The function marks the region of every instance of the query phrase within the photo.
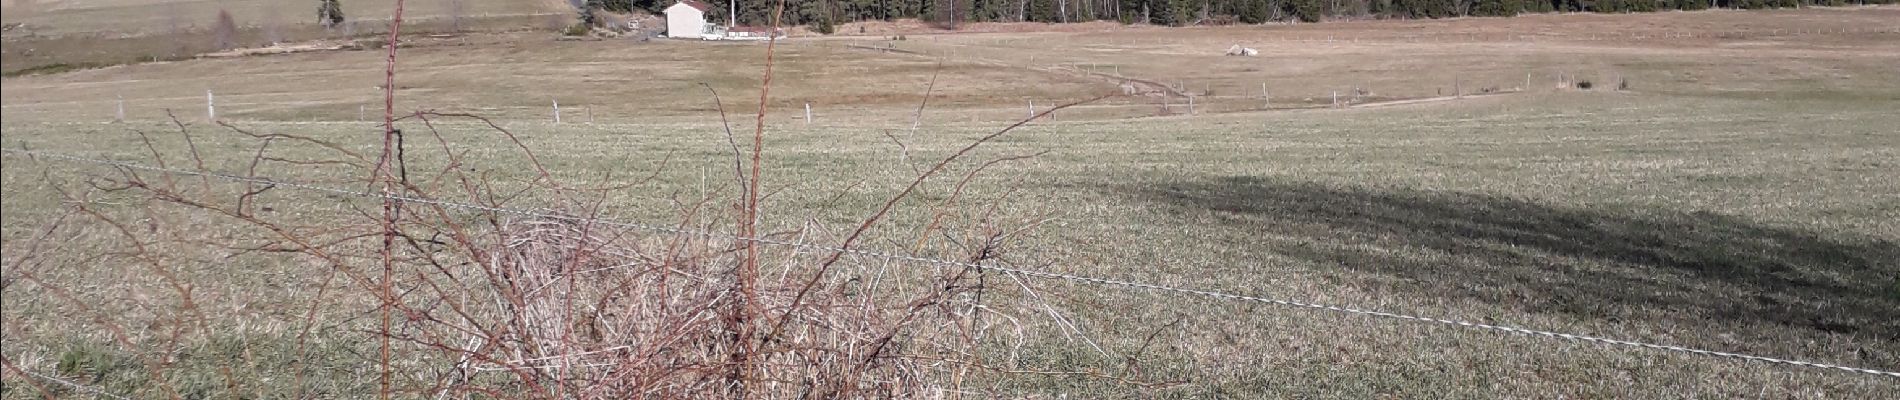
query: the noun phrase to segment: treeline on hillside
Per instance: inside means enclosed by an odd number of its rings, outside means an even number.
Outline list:
[[[1209,24],[1254,23],[1291,20],[1314,22],[1330,17],[1437,18],[1468,16],[1510,16],[1522,13],[1559,12],[1589,12],[1618,13],[1717,8],[1758,9],[1893,3],[1900,0],[786,0],[782,25],[811,25],[814,30],[829,33],[835,24],[857,21],[917,18],[949,27],[961,22],[1081,22],[1102,20],[1175,26]],[[767,25],[778,0],[740,0],[737,5],[737,17],[741,25]],[[644,10],[657,13],[677,0],[586,0],[582,8],[598,8],[614,11]],[[708,18],[722,23],[727,17],[727,1],[710,0],[716,11],[707,13]]]

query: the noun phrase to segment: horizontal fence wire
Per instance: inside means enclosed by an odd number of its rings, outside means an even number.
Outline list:
[[[993,271],[1039,278],[1061,280],[1230,301],[1249,302],[1475,329],[1531,336],[1637,348],[1792,366],[1807,367],[1896,378],[1900,378],[1899,372],[1683,347],[1456,320],[1394,313],[1300,301],[1269,298],[1121,280],[919,257],[894,252],[822,245],[765,238],[753,238],[717,232],[595,218],[587,218],[423,198],[332,188],[280,180],[155,166],[31,150],[0,148],[1,153],[178,175],[205,177],[231,181],[394,201],[558,220],[582,222],[656,232],[711,237],[809,250],[842,253],[886,259]]]

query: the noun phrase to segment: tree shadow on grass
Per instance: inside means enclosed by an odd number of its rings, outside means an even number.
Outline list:
[[[1467,193],[1332,187],[1314,183],[1243,177],[1156,186],[1122,186],[1113,188],[1194,218],[1209,212],[1242,243],[1262,243],[1263,249],[1344,268],[1396,277],[1402,289],[1430,296],[1457,296],[1495,304],[1515,305],[1532,312],[1562,312],[1589,318],[1613,320],[1657,313],[1719,326],[1740,323],[1770,323],[1852,336],[1888,344],[1900,343],[1900,245],[1876,238],[1832,236],[1759,224],[1742,218],[1705,212],[1627,211],[1556,207],[1517,199]],[[1892,363],[1899,346],[1881,345],[1873,362]]]

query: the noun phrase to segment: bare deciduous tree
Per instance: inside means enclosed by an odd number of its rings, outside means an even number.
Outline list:
[[[174,43],[171,56],[177,56],[182,54],[186,54],[189,46],[186,42],[184,36],[184,29],[182,17],[175,3],[166,3],[165,11],[168,27],[168,35]]]
[[[454,32],[461,32],[463,29],[463,19],[465,12],[464,4],[462,0],[447,0],[447,5],[446,10],[450,20],[450,29]]]
[[[968,12],[967,3],[954,0],[937,0],[935,9],[938,14],[935,19],[935,23],[939,28],[946,29],[955,29],[960,23]]]
[[[330,28],[342,23],[346,20],[338,0],[320,0],[319,7],[317,12],[319,23],[326,28]]]
[[[278,21],[281,16],[275,3],[265,3],[265,7],[261,24],[265,41],[271,44],[282,43],[285,39],[282,34]]]
[[[218,14],[217,21],[214,30],[214,46],[219,50],[228,50],[236,47],[236,41],[237,29],[235,21],[228,11],[220,10]]]

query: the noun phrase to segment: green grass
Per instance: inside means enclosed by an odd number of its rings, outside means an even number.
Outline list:
[[[8,71],[0,76],[9,77],[44,74],[55,74],[80,70],[98,68],[106,66],[99,64],[73,64],[55,63]]]
[[[1208,115],[1153,117],[1152,98],[1123,98],[1035,123],[988,144],[898,207],[863,246],[943,258],[962,257],[962,250],[936,233],[920,241],[934,205],[980,160],[1050,152],[993,166],[968,186],[948,230],[1036,227],[1010,240],[997,263],[1022,268],[1884,370],[1900,365],[1900,161],[1892,45],[1877,38],[1812,45],[1784,42],[1741,50],[1653,44],[1447,44],[1425,57],[1402,56],[1412,44],[1381,42],[1287,50],[1286,59],[1244,60],[1200,55],[1193,49],[1265,33],[1239,28],[1182,30],[1177,42],[1144,43],[1119,32],[1061,36],[1125,51],[1087,57],[1047,35],[914,37],[906,47],[981,52],[977,62],[949,62],[918,132],[908,126],[933,60],[853,52],[822,41],[784,46],[766,139],[766,230],[806,232],[808,240],[832,244],[925,165],[1023,114],[1022,100],[1076,98],[1106,88],[1101,81],[982,59],[1106,60],[1143,75],[1178,74],[1213,81],[1216,93],[1247,93],[1259,75],[1277,74],[1302,95],[1376,75],[1400,97],[1428,97],[1451,76],[1507,82],[1559,67],[1632,78],[1632,91],[1533,91],[1381,108],[1255,111],[1251,97],[1210,98]],[[1024,298],[1011,281],[991,275],[999,335],[974,350],[1011,369],[1102,373],[1166,385],[1144,388],[1086,375],[1026,374],[976,382],[1001,397],[1132,398],[1889,398],[1900,389],[1893,378],[1521,336],[1320,311],[1162,294],[1067,281],[1026,280],[1047,303]],[[73,222],[41,264],[18,265],[26,238],[67,208],[51,184],[75,190],[112,170],[8,155],[0,172],[0,237],[6,241],[0,352],[13,364],[138,397],[162,397],[161,382],[184,393],[223,397],[228,366],[239,393],[253,398],[366,397],[376,392],[376,300],[339,279],[309,325],[303,320],[330,268],[306,258],[220,248],[259,235],[230,220],[163,204],[148,212],[138,195],[98,192],[85,201],[137,228],[210,316],[205,329],[177,324],[179,297],[148,265],[130,257],[87,258],[123,249],[125,242],[97,224]],[[689,199],[732,195],[730,149],[698,81],[720,88],[739,131],[749,132],[759,49],[749,45],[556,43],[498,35],[407,50],[399,110],[441,105],[496,115],[565,182],[612,185],[654,180],[599,195],[605,216],[632,221],[675,223]],[[376,53],[344,53],[185,62],[8,78],[0,146],[152,163],[135,130],[149,133],[170,167],[191,166],[183,139],[156,108],[198,111],[204,87],[218,83],[221,114],[249,130],[314,136],[374,155],[379,127],[351,119],[381,75]],[[535,178],[511,143],[477,123],[444,121],[444,138],[505,193]],[[377,212],[376,201],[278,188],[257,197],[260,216],[320,228]],[[244,171],[258,142],[185,117],[209,170]],[[1304,26],[1288,29],[1459,30],[1569,18],[1598,25],[1622,20],[1599,16],[1542,16],[1533,18]],[[266,162],[259,174],[361,191],[362,170]],[[932,273],[932,267],[854,258],[831,279],[839,285]],[[428,350],[400,346],[398,387],[424,386],[454,360]],[[412,172],[445,168],[441,149],[420,124],[406,122]],[[615,107],[600,124],[543,122],[551,96],[568,103]],[[116,94],[100,82],[120,82],[139,108],[126,124],[100,124]],[[279,140],[269,154],[291,158],[334,158],[313,146]],[[1709,25],[1754,14],[1726,12],[1645,15]],[[539,190],[509,203],[527,209],[576,207]],[[9,372],[0,398],[39,398],[36,389]],[[207,195],[233,202],[243,185],[209,182]],[[817,102],[819,122],[807,125],[792,116],[805,100]],[[775,269],[813,256],[774,248]],[[83,301],[72,303],[22,275],[29,272]],[[122,327],[137,345],[119,346],[106,326]],[[723,200],[708,204],[708,214],[730,217]],[[157,379],[146,370],[158,360],[172,360]]]
[[[1668,96],[1566,94],[1534,97],[1540,108],[1489,100],[1438,107],[1281,113],[1035,125],[981,151],[986,158],[1052,149],[1034,161],[1001,165],[969,190],[976,199],[1002,202],[1001,224],[1053,216],[1052,223],[1010,247],[1009,262],[1069,273],[1882,369],[1900,364],[1892,276],[1899,272],[1894,200],[1897,146],[1881,128],[1898,121],[1880,103],[1682,100]],[[1035,285],[1114,354],[1141,354],[1148,379],[1187,383],[1153,393],[1167,397],[1451,396],[1600,397],[1660,395],[1876,398],[1897,388],[1891,379],[1644,350],[1605,347],[1278,307],[1224,303],[1061,282]],[[610,194],[606,203],[617,217],[652,220],[672,215],[666,194],[723,186],[721,140],[703,125],[566,125],[514,124],[551,167],[577,180],[615,169],[615,182],[637,179],[670,153],[674,160],[655,183]],[[892,193],[907,169],[873,129],[787,127],[769,132],[769,218],[779,230],[812,220],[834,232]],[[51,125],[8,128],[8,146],[134,158],[141,152],[123,126]],[[8,158],[7,237],[15,238],[53,207],[35,183],[43,166],[65,175],[72,166]],[[1016,364],[1025,369],[1124,368],[1055,332],[1041,331]],[[502,181],[527,178],[503,146],[466,124],[448,130]],[[1132,389],[1085,377],[1010,380],[1004,393],[1130,394]],[[34,299],[31,285],[9,289],[10,327],[57,323],[59,306]],[[913,160],[941,154],[982,130],[930,127],[912,138]],[[899,249],[922,223],[924,203],[909,202],[872,244]],[[306,194],[285,191],[267,202],[305,219],[337,212]],[[196,136],[218,169],[244,158],[229,136],[199,130]],[[345,141],[363,125],[252,124],[253,129],[302,131]],[[229,291],[274,297],[208,268],[200,276]],[[317,169],[277,167],[266,174],[310,180],[343,178]],[[37,354],[48,342],[29,333],[9,342],[8,354]],[[175,379],[198,379],[214,372],[187,369]],[[173,137],[162,150],[176,158],[183,146]],[[80,270],[60,272],[76,285],[87,281]],[[335,377],[343,387],[367,388],[349,377]],[[344,365],[364,360],[338,353]]]

